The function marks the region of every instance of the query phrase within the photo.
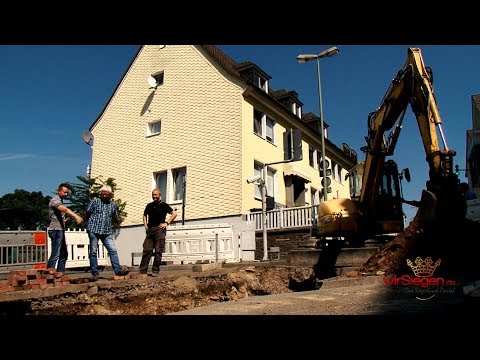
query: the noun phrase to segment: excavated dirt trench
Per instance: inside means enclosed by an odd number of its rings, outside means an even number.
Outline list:
[[[66,294],[59,296],[35,299],[15,304],[16,311],[28,315],[161,315],[226,301],[230,301],[247,297],[307,290],[315,288],[315,277],[311,268],[294,268],[279,267],[257,268],[253,267],[244,269],[236,269],[228,273],[220,274],[207,274],[200,276],[181,276],[174,279],[139,282],[133,285],[119,287],[111,286],[111,282],[95,283],[85,292],[77,294]]]

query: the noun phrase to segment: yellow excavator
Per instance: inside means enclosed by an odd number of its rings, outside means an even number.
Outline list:
[[[318,239],[317,246],[331,239],[346,240],[351,246],[362,246],[367,239],[389,239],[404,229],[404,217],[402,206],[401,179],[411,181],[408,169],[399,171],[394,160],[385,159],[393,154],[400,134],[405,113],[409,104],[416,117],[429,169],[429,179],[427,189],[423,191],[421,201],[424,221],[431,223],[441,221],[450,217],[457,211],[461,211],[462,205],[458,195],[458,179],[453,170],[453,158],[457,152],[448,148],[442,128],[442,122],[433,90],[431,69],[425,66],[419,48],[408,48],[408,56],[405,64],[392,81],[379,107],[368,116],[368,133],[365,146],[361,149],[366,154],[365,159],[348,172],[351,198],[328,200],[320,203],[316,225],[311,232]],[[440,150],[439,137],[443,144]],[[390,130],[389,136],[384,135]]]

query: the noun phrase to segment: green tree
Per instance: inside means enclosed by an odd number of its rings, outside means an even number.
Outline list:
[[[19,228],[26,230],[46,229],[48,225],[48,204],[51,198],[50,196],[45,196],[40,192],[31,192],[21,189],[17,189],[12,193],[7,194],[0,198],[0,229],[5,230],[16,230]]]
[[[68,207],[81,216],[85,218],[88,205],[93,198],[98,197],[98,192],[103,185],[109,185],[114,193],[118,188],[114,179],[109,177],[104,181],[100,175],[94,178],[86,178],[82,176],[76,176],[80,183],[70,183],[71,193],[68,199]],[[117,227],[120,226],[126,217],[127,213],[125,212],[126,202],[122,202],[121,199],[114,199],[118,209],[120,221],[112,224]],[[79,228],[85,228],[85,223],[82,223],[75,226]]]

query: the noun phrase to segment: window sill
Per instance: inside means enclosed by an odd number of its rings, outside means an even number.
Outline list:
[[[146,135],[146,138],[149,138],[157,136],[161,134],[162,133],[156,133],[152,134]]]

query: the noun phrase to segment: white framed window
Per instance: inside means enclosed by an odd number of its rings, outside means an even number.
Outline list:
[[[267,167],[267,178],[265,182],[266,186],[266,195],[268,196],[275,197],[275,181],[276,169],[269,167]],[[264,164],[255,160],[254,165],[254,176],[258,175],[264,179],[263,172]],[[259,184],[255,184],[254,197],[257,199],[261,200],[261,188]]]
[[[161,199],[165,201],[166,197],[167,181],[167,171],[162,171],[160,172],[154,173],[154,188],[156,187],[160,190],[161,194]]]
[[[274,130],[275,122],[274,120],[267,116],[266,117],[266,132],[265,134],[266,140],[272,143],[274,143]]]
[[[318,190],[312,187],[311,188],[311,205],[319,205],[319,198],[318,194],[319,194]]]
[[[316,151],[317,155],[317,159],[316,157],[317,163],[317,167],[319,170],[323,168],[322,153],[322,152],[318,150]],[[329,168],[329,164],[326,159],[326,165],[327,169]]]
[[[260,176],[263,180],[263,164],[259,162],[255,161],[254,164],[254,176]],[[256,184],[254,184],[254,197],[257,199],[261,199],[261,190],[260,185]]]
[[[309,165],[315,169],[318,169],[318,164],[319,160],[318,159],[320,158],[319,151],[313,147],[314,146],[309,145]]]
[[[176,202],[177,201],[181,201],[183,200],[184,188],[184,181],[186,181],[186,167],[181,168],[173,169],[172,170],[172,187],[173,185],[172,194],[172,201]]]
[[[275,143],[275,136],[274,138],[275,131],[275,127],[276,121],[262,112],[254,109],[254,115],[253,119],[254,133],[273,144]]]
[[[161,133],[161,121],[155,121],[147,124],[147,136],[152,136],[157,135]]]
[[[275,175],[276,171],[273,168],[267,167],[267,177],[266,184],[267,196],[275,197]]]
[[[263,113],[257,110],[254,110],[254,120],[253,118],[254,133],[260,136],[262,136],[262,125]]]
[[[340,183],[343,183],[343,179],[342,172],[343,169],[341,165],[337,164],[337,168],[338,180],[336,180]]]
[[[337,165],[333,160],[332,162],[332,169],[331,167],[332,173],[332,178],[337,181],[338,181],[337,176]]]

